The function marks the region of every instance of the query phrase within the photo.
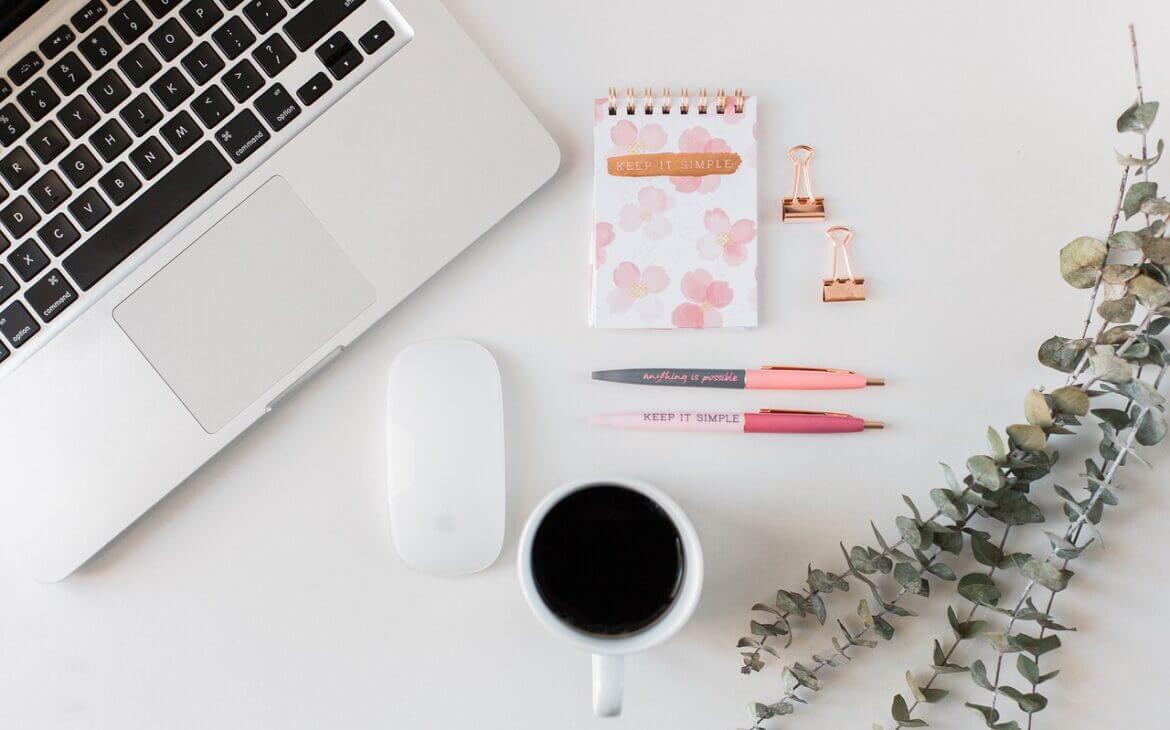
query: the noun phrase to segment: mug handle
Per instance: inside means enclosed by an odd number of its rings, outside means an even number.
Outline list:
[[[624,670],[623,657],[618,655],[596,654],[592,654],[592,697],[594,714],[598,717],[613,717],[621,714],[624,679]]]

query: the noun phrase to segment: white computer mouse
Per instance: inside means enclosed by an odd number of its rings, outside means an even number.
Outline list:
[[[394,545],[403,562],[417,571],[439,576],[457,576],[481,570],[493,563],[502,550],[505,525],[505,454],[502,394],[499,373],[493,356],[479,344],[461,339],[417,343],[403,350],[390,367],[388,387],[388,469],[390,520]]]

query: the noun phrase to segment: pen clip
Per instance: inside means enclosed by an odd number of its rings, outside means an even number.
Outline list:
[[[850,418],[853,417],[848,414],[839,412],[817,411],[786,409],[776,409],[764,408],[757,411],[762,414],[787,414],[810,415],[815,415]]]
[[[834,368],[812,367],[791,366],[781,365],[765,365],[760,368],[763,370],[781,370],[798,371],[821,372],[856,374],[855,371]]]

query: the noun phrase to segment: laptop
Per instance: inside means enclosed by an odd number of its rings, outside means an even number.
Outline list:
[[[343,351],[369,327],[555,173],[560,160],[557,145],[437,0],[5,0],[0,6],[0,552],[6,564],[45,582],[69,575],[177,485]]]

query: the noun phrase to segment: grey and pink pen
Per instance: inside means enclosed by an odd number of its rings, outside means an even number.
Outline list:
[[[762,433],[845,433],[884,428],[883,422],[865,420],[844,413],[774,409],[762,409],[757,412],[710,412],[650,411],[596,415],[591,421],[597,425],[640,430]],[[759,369],[710,369],[640,368],[594,371],[592,379],[612,382],[677,387],[786,390],[822,390],[855,389],[886,384],[879,378],[870,378],[852,371],[835,369],[767,366]]]

